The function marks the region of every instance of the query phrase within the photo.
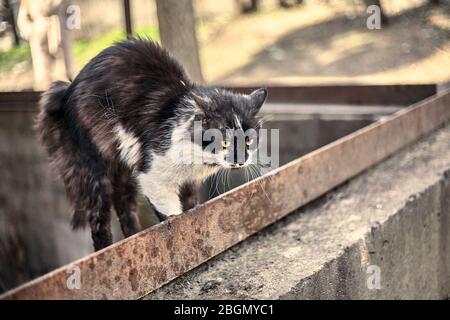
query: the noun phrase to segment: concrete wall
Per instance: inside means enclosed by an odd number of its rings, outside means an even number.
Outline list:
[[[56,173],[50,169],[47,157],[42,147],[38,143],[33,127],[36,113],[25,111],[1,111],[0,116],[0,292],[7,290],[93,252],[89,230],[73,231],[70,227],[70,208],[61,182]],[[287,120],[271,122],[271,127],[280,128],[280,137],[300,137],[299,142],[292,139],[282,139],[280,145],[281,159],[282,163],[286,162],[349,133],[371,122],[371,116],[362,119],[328,120]],[[157,223],[157,218],[150,211],[145,201],[141,201],[141,222],[144,227]],[[117,221],[113,219],[113,232],[115,240],[121,240],[122,236]],[[245,175],[242,173],[230,182],[230,186],[236,186],[246,181]],[[204,188],[204,198],[208,197],[211,189],[209,185]]]
[[[73,232],[70,227],[70,210],[62,185],[51,171],[44,151],[37,143],[33,128],[35,113],[29,112],[0,112],[0,248],[0,291],[10,288],[87,254],[92,251],[90,237],[88,232]]]
[[[450,292],[450,124],[338,188],[261,232],[147,296],[146,299],[213,299],[255,298],[260,299],[408,299],[449,299]],[[379,271],[379,288],[375,275]]]

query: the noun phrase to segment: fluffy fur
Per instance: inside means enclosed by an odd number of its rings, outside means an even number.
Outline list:
[[[249,95],[240,95],[221,89],[195,85],[188,77],[180,64],[166,51],[153,42],[139,39],[134,39],[119,43],[105,50],[88,63],[72,83],[55,82],[41,99],[38,126],[40,138],[65,185],[68,197],[75,208],[71,223],[75,229],[90,224],[95,250],[100,249],[112,243],[110,227],[111,209],[115,208],[125,237],[133,234],[140,229],[137,214],[137,191],[141,190],[162,220],[171,215],[179,214],[195,205],[196,184],[222,167],[232,168],[238,164],[225,158],[229,150],[213,153],[206,151],[204,142],[196,143],[193,139],[195,127],[194,121],[200,121],[202,132],[210,128],[218,129],[225,133],[226,129],[243,129],[257,128],[258,123],[255,117],[267,94],[265,89],[258,90]],[[247,149],[245,161],[251,156],[251,151]]]

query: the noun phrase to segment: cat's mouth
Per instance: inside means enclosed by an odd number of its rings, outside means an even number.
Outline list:
[[[245,164],[234,164],[230,163],[226,165],[222,165],[220,166],[226,169],[232,169],[230,170],[241,169],[243,168],[247,165]]]
[[[244,165],[246,164],[229,164],[225,165],[217,163],[205,163],[205,165],[213,168],[217,168],[218,167],[226,169],[240,169],[246,166]]]
[[[211,167],[216,167],[221,166],[219,164],[215,163],[204,163],[204,165]]]

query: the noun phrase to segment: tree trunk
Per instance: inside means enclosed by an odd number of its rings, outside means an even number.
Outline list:
[[[243,0],[237,0],[237,2],[241,9],[241,13],[244,14],[248,14],[257,12],[259,7],[259,0],[254,0],[246,1],[248,0],[241,1]]]
[[[4,0],[3,3],[3,7],[5,8],[6,14],[7,22],[9,22],[11,26],[14,38],[14,42],[16,46],[20,44],[20,39],[19,34],[17,28],[16,18],[14,10],[10,3],[10,0]]]
[[[195,21],[192,0],[156,0],[157,12],[161,42],[181,63],[186,69],[191,78],[196,82],[203,82],[195,26]]]
[[[130,0],[125,0],[123,1],[124,9],[125,27],[127,39],[129,39],[133,37],[132,24],[131,15]]]

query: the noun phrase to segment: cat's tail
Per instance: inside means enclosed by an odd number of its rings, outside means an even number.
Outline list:
[[[66,91],[70,84],[69,82],[59,81],[54,81],[51,85],[49,89],[43,94],[39,103],[40,110],[41,112],[46,111],[50,112],[55,111],[62,109],[63,99],[65,95]]]
[[[55,160],[56,153],[62,144],[63,134],[66,129],[64,126],[64,115],[65,117],[64,99],[69,83],[61,81],[54,81],[50,87],[42,96],[39,102],[39,114],[37,120],[36,127],[41,144],[45,147],[47,152],[52,160]]]
[[[50,158],[52,166],[60,175],[64,181],[68,197],[73,203],[77,203],[76,194],[79,191],[74,189],[71,181],[73,181],[73,175],[76,175],[74,161],[77,152],[77,148],[71,136],[70,129],[70,121],[67,120],[67,110],[65,101],[68,87],[71,83],[60,81],[55,81],[47,91],[42,96],[39,102],[39,107],[40,111],[37,120],[36,127],[39,139],[41,143],[45,148]],[[73,228],[84,227],[87,222],[87,218],[83,211],[75,210],[72,217],[72,224]]]

